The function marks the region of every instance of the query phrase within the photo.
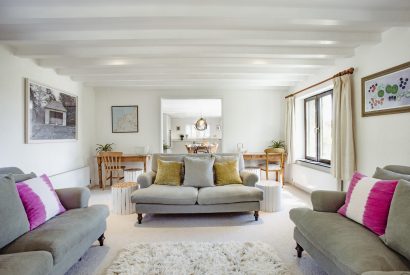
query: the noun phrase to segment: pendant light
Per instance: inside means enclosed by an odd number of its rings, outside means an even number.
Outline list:
[[[201,131],[205,131],[207,129],[208,125],[206,120],[201,116],[196,122],[195,125],[196,130]]]

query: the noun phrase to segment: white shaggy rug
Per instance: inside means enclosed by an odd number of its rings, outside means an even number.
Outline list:
[[[135,243],[128,246],[125,250],[121,252],[117,258],[107,270],[107,275],[125,275],[154,274],[158,275],[173,274],[183,275],[194,274],[207,274],[211,275],[224,274],[273,274],[284,275],[290,274],[289,270],[276,254],[275,250],[270,246],[261,242],[224,242],[220,243],[202,242],[164,242],[160,243]]]

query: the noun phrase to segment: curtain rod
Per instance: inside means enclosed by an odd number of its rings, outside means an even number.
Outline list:
[[[288,95],[284,98],[288,98],[296,95],[302,92],[319,85],[328,81],[334,78],[347,74],[353,74],[354,70],[355,69],[351,67],[336,74],[331,77],[328,78],[312,85],[303,89]]]

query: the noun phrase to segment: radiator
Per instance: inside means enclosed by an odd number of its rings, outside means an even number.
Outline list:
[[[76,187],[85,187],[89,185],[90,185],[90,168],[89,166],[85,166],[80,168],[65,172],[50,176],[50,178],[53,184],[54,188],[59,189],[59,188]]]

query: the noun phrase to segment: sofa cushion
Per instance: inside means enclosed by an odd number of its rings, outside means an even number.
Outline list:
[[[191,205],[196,203],[198,194],[198,189],[194,187],[175,186],[159,185],[154,184],[146,188],[137,190],[132,193],[131,200],[133,203],[146,204],[168,204],[187,205]]]
[[[207,187],[214,186],[214,180],[213,167],[215,158],[200,158],[184,157],[185,172],[183,186],[200,187]]]
[[[407,258],[410,261],[410,237],[409,233],[410,223],[410,182],[404,180],[400,180],[393,198],[389,214],[387,227],[386,228],[386,232],[383,238],[382,238],[388,246]]]
[[[217,187],[218,186],[233,184],[239,184],[243,183],[238,170],[237,165],[238,161],[236,160],[231,160],[233,161],[219,162],[214,164],[216,183]]]
[[[51,219],[34,230],[23,235],[2,249],[0,253],[3,254],[32,251],[47,251],[52,254],[55,265],[64,259],[65,255],[71,251],[75,247],[81,245],[82,242],[87,241],[88,243],[90,237],[95,235],[93,231],[104,222],[109,213],[106,205],[95,205],[90,207],[70,210],[62,214]]]
[[[373,176],[375,178],[386,180],[398,180],[403,179],[409,181],[410,181],[410,175],[393,172],[392,171],[377,167],[375,172]]]
[[[36,174],[32,172],[33,173],[27,174],[12,174],[13,177],[16,183],[19,182],[27,180],[34,178],[36,178]],[[0,178],[3,177],[7,176],[7,174],[0,174]]]
[[[41,275],[48,274],[52,271],[53,267],[53,259],[52,255],[48,252],[44,251],[37,251],[33,252],[28,252],[8,254],[4,255],[0,255],[0,274],[12,274],[16,275],[20,274],[29,275]]]
[[[396,165],[388,165],[383,168],[384,169],[397,173],[410,175],[410,166]]]
[[[183,162],[165,161],[158,159],[158,169],[154,183],[154,184],[165,185],[170,185],[177,186],[181,185]]]
[[[318,249],[321,253],[325,255],[346,274],[360,274],[367,271],[382,270],[386,271],[405,270],[409,270],[410,263],[385,245],[378,236],[359,224],[336,213],[324,212],[318,212],[305,208],[295,208],[290,211],[290,217],[304,237]]]
[[[245,186],[241,184],[233,184],[224,186],[210,187],[200,188],[198,194],[198,204],[206,205],[235,203],[244,202],[260,201],[263,200],[263,191],[257,188]]]
[[[15,183],[11,175],[10,177],[6,177],[0,178],[0,244],[0,248],[1,248],[8,244],[23,234],[29,231],[29,223],[24,208],[17,191]]]
[[[387,223],[388,216],[391,203],[398,180],[383,180],[367,177],[357,172],[353,175],[346,197],[345,204],[337,212],[365,226],[380,236],[384,234]]]
[[[45,222],[55,216],[66,211],[59,199],[54,189],[50,180],[47,175],[42,175],[42,176],[32,179],[21,182],[16,184],[18,192],[25,209],[30,225],[30,230],[32,230]]]

